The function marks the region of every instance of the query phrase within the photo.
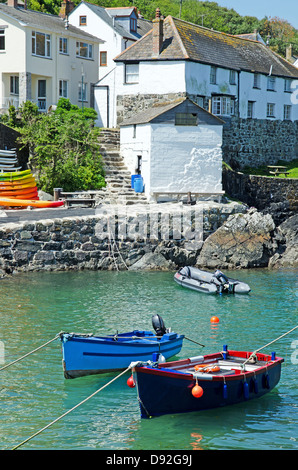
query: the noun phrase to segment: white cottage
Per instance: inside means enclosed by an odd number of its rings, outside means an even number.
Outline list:
[[[223,121],[202,108],[188,98],[184,98],[169,103],[159,104],[147,109],[122,122],[120,129],[120,150],[126,164],[132,175],[137,173],[141,174],[144,184],[144,192],[149,200],[158,200],[168,198],[187,196],[190,192],[192,196],[222,196],[222,137]]]

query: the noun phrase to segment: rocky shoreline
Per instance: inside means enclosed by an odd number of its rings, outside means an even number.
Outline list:
[[[200,207],[199,204],[188,208],[177,205],[159,205],[148,214],[148,207],[134,208],[132,212],[123,212],[111,213],[111,208],[103,207],[96,210],[95,216],[69,217],[67,211],[65,218],[3,224],[0,228],[0,272],[3,276],[12,272],[78,270],[86,269],[97,270],[174,270],[186,265],[196,266],[207,270],[222,269],[243,269],[265,267],[272,269],[285,268],[298,268],[297,246],[298,214],[288,217],[284,214],[280,223],[280,210],[271,214],[230,201],[229,204],[210,203]],[[179,226],[182,216],[183,224]]]

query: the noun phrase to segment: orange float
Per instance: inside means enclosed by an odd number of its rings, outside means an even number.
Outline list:
[[[218,372],[220,371],[220,367],[216,365],[211,365],[207,366],[203,364],[199,364],[194,367],[195,370],[198,371],[205,373],[211,373]]]

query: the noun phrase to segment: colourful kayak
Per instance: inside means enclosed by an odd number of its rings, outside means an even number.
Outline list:
[[[11,190],[16,190],[20,189],[31,188],[36,187],[36,181],[33,179],[28,179],[28,180],[23,182],[22,185],[20,182],[19,184],[13,183],[8,184],[8,183],[3,185],[1,181],[0,183],[0,193],[3,189],[4,191]]]
[[[52,201],[30,200],[23,199],[9,198],[1,198],[0,196],[0,206],[14,207],[29,206],[40,208],[48,208],[59,207],[64,205],[64,201]]]
[[[32,176],[31,170],[22,170],[24,171],[6,172],[1,172],[0,175],[0,180],[5,180],[13,178],[13,179],[17,179],[21,178],[25,176]]]
[[[5,191],[0,190],[0,197],[19,197],[24,199],[34,197],[38,195],[38,191],[36,185],[35,187],[22,189],[12,190],[7,190],[9,191],[3,190]]]

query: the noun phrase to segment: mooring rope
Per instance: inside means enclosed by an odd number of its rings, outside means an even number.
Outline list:
[[[274,340],[268,343],[260,348],[257,349],[243,362],[242,367],[253,357],[255,356],[255,354],[268,346],[279,340],[293,331],[298,328],[298,325],[296,326],[287,332],[280,336]]]
[[[46,346],[55,340],[59,337],[60,333],[55,336],[55,337],[37,348],[30,352],[17,359],[10,363],[6,365],[1,368],[0,367],[0,371],[1,371],[20,361],[25,358],[39,350]]]
[[[128,368],[121,372],[121,373],[99,389],[86,398],[69,410],[54,420],[31,436],[20,443],[11,449],[11,450],[15,450],[17,449],[35,437],[40,434],[51,426],[59,421],[66,416],[71,412],[76,409],[83,404],[93,397],[98,393],[104,389],[113,382],[117,379],[123,375],[129,370],[132,369],[130,365]]]

